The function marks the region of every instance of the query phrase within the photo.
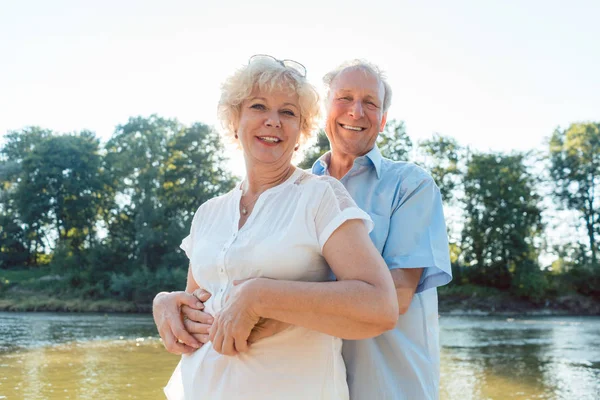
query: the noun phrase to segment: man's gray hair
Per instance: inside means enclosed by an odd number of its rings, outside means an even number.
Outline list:
[[[327,97],[329,97],[329,93],[332,82],[340,73],[348,69],[360,69],[373,75],[381,82],[384,88],[384,95],[382,109],[384,113],[387,112],[391,104],[392,95],[392,91],[385,74],[379,67],[365,60],[359,59],[355,59],[343,63],[333,70],[326,74],[322,79],[327,91]]]

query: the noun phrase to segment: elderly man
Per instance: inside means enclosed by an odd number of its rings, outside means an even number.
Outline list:
[[[376,145],[376,139],[385,126],[388,109],[391,103],[391,90],[380,70],[372,64],[360,60],[344,64],[326,75],[324,81],[328,88],[326,132],[331,145],[331,151],[322,156],[313,166],[312,173],[319,175],[328,174],[340,180],[360,207],[370,215],[376,225],[370,237],[388,265],[396,287],[400,314],[395,328],[375,338],[344,341],[343,349],[351,400],[402,399],[437,399],[439,391],[439,333],[437,296],[436,287],[448,283],[451,279],[447,236],[440,193],[432,178],[422,169],[411,163],[395,162],[382,157]],[[193,296],[183,293],[158,294],[154,303],[155,320],[168,350],[177,353],[187,353],[208,340],[206,333],[211,321],[210,316],[193,309],[202,307]],[[251,334],[251,341],[273,334],[285,326],[277,321],[265,320]],[[189,319],[182,325],[178,310],[180,306]],[[210,294],[196,293],[203,302]]]

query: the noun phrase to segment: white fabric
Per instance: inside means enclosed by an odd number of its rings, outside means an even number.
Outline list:
[[[272,279],[306,281],[324,281],[329,279],[331,272],[322,255],[322,248],[332,233],[348,219],[363,219],[371,231],[373,225],[368,215],[357,207],[341,183],[331,177],[317,177],[298,170],[285,182],[264,192],[255,203],[253,210],[244,226],[238,232],[240,188],[202,204],[193,219],[190,235],[183,240],[181,247],[189,257],[194,278],[199,285],[214,295],[205,303],[206,311],[213,315],[220,310],[233,281],[253,277],[267,277]],[[255,343],[248,352],[237,356],[224,356],[215,352],[210,342],[189,356],[184,355],[165,389],[168,399],[261,399],[349,399],[345,368],[341,353],[342,341],[338,338],[300,327],[293,326],[276,335]]]

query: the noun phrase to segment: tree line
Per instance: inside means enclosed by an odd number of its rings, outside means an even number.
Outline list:
[[[188,126],[174,120],[152,116],[131,118],[126,124],[117,126],[113,136],[103,145],[92,131],[62,134],[35,127],[8,132],[0,149],[0,269],[46,268],[58,277],[52,284],[53,292],[92,298],[110,297],[141,302],[149,301],[157,291],[182,289],[186,279],[187,259],[178,246],[188,232],[193,214],[200,204],[231,189],[236,180],[226,167],[223,140],[214,129],[199,122]],[[402,121],[390,121],[377,141],[383,155],[397,161],[413,161],[431,173],[440,189],[446,208],[458,211],[460,222],[449,224],[455,284],[470,283],[512,291],[515,295],[537,300],[566,291],[577,291],[587,295],[600,296],[599,236],[600,231],[600,123],[575,123],[565,129],[558,128],[551,134],[545,152],[478,152],[461,145],[455,139],[437,134],[427,140],[413,144]],[[561,223],[542,217],[548,200],[558,207],[576,213],[585,235],[549,249],[545,239],[550,227]],[[320,131],[314,144],[305,150],[301,167],[307,168],[330,147],[325,134]],[[550,249],[556,256],[552,265],[540,265],[540,255]]]
[[[9,133],[1,150],[0,177],[0,269],[48,266],[51,272],[63,278],[52,284],[57,294],[80,295],[91,298],[114,297],[145,302],[159,291],[180,289],[185,285],[187,262],[178,245],[188,232],[194,212],[201,203],[231,189],[234,183],[231,173],[226,170],[223,143],[213,129],[201,123],[185,126],[176,121],[153,116],[147,118],[132,118],[125,124],[117,127],[114,134],[104,146],[93,133],[87,131],[62,135],[35,127]]]
[[[432,138],[415,143],[408,137],[403,121],[390,121],[378,139],[378,146],[385,157],[398,161],[411,161],[417,163],[431,174],[439,187],[446,210],[458,211],[461,221],[449,221],[451,258],[453,263],[454,284],[470,283],[512,291],[515,295],[537,301],[547,297],[573,292],[600,297],[600,267],[598,258],[600,245],[600,123],[575,123],[564,129],[558,128],[551,134],[545,151],[513,152],[509,153],[473,151],[450,137],[434,134]],[[565,224],[555,212],[544,218],[548,200],[557,210],[568,210],[576,215],[585,233],[585,238],[573,237],[569,242],[549,244],[546,239],[549,229],[563,229]],[[315,145],[307,151],[302,167],[309,168],[315,160],[330,148],[325,133],[321,130]],[[556,254],[552,265],[541,265],[540,257],[543,252]],[[451,229],[458,225],[458,231]]]

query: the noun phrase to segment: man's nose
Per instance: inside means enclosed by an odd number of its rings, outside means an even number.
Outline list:
[[[356,119],[358,119],[362,118],[364,114],[363,111],[362,103],[359,101],[355,101],[351,106],[349,113],[349,115]]]

